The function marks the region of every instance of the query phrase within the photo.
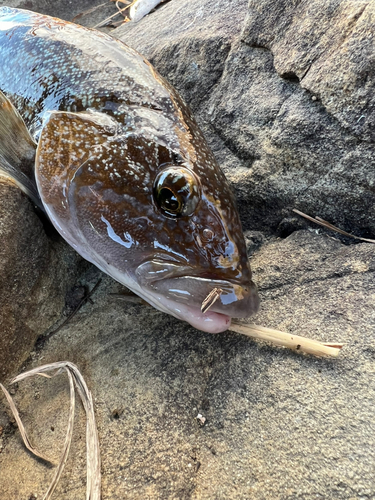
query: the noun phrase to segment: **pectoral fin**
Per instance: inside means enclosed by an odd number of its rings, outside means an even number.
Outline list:
[[[36,145],[31,137],[21,116],[4,94],[0,91],[0,179],[6,182],[12,183],[20,188],[38,206],[43,209],[42,204],[35,184],[33,168],[35,156]]]
[[[33,202],[33,203],[44,211],[44,208],[40,198],[35,184],[21,171],[9,164],[5,158],[0,155],[0,181],[2,180],[8,183],[13,184],[20,188]]]

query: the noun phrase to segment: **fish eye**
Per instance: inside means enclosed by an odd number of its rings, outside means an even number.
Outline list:
[[[158,173],[154,183],[153,192],[154,199],[156,204],[163,214],[169,217],[176,218],[190,215],[194,212],[200,198],[199,182],[193,172],[186,168],[181,166],[169,166]]]

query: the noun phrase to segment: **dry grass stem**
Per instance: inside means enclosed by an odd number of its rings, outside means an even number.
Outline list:
[[[134,2],[133,2],[130,0],[117,0],[115,4],[119,12],[124,18],[125,16],[124,11],[131,7]],[[125,8],[121,8],[119,4],[121,4],[119,3],[125,4],[126,7]]]
[[[116,5],[119,11],[113,14],[94,26],[92,27],[95,28],[99,28],[104,26],[115,17],[119,15],[119,14],[123,15],[123,13],[131,7],[136,1],[136,0],[127,2],[123,0],[121,0],[121,3],[127,3],[126,7],[120,8],[117,1]]]
[[[87,485],[86,500],[100,500],[101,481],[99,441],[95,418],[92,396],[83,378],[76,365],[67,361],[48,364],[41,366],[19,375],[10,382],[15,383],[35,375],[38,375],[50,378],[59,374],[63,371],[66,371],[68,375],[70,388],[70,407],[67,431],[62,454],[53,478],[43,500],[50,500],[61,476],[69,454],[72,438],[75,409],[75,387],[80,397],[86,413],[86,436],[87,458]],[[7,390],[0,383],[0,386],[4,393],[9,403],[16,420],[26,447],[35,455],[50,462],[51,461],[39,453],[30,443],[25,431],[17,410]]]
[[[201,307],[201,311],[204,313],[208,311],[213,305],[217,300],[220,296],[222,294],[223,290],[219,288],[214,288],[207,296],[203,301]]]
[[[326,357],[337,357],[343,345],[339,343],[324,343],[292,334],[252,324],[246,324],[232,323],[229,330],[254,338],[270,342],[274,344],[317,356]]]
[[[69,378],[70,394],[70,407],[68,423],[66,435],[62,454],[54,475],[49,487],[43,499],[44,500],[50,500],[57,485],[59,481],[69,455],[70,448],[72,439],[73,429],[74,416],[75,412],[75,394],[73,378],[71,372],[68,370],[66,370]]]
[[[112,0],[110,0],[106,2],[89,9],[78,14],[72,19],[71,18],[71,22],[75,22],[80,18],[93,12],[100,8],[109,4],[112,3]]]
[[[0,383],[0,388],[1,388],[7,400],[10,407],[19,429],[21,435],[25,445],[28,450],[36,456],[46,461],[46,462],[53,463],[50,459],[38,451],[31,443],[28,437],[25,429],[23,424],[21,420],[17,409],[15,405],[11,396],[5,387]]]
[[[353,235],[335,226],[330,223],[319,217],[314,218],[310,216],[305,214],[297,209],[293,209],[294,212],[303,217],[330,230],[337,232],[346,236],[349,237],[362,241],[371,243],[375,244],[375,240],[371,239],[364,238]]]

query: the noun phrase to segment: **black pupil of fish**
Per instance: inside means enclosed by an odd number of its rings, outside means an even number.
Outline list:
[[[177,211],[180,207],[180,203],[179,201],[173,192],[173,191],[168,188],[162,188],[159,193],[159,199],[163,209],[169,211],[173,211],[173,212]]]

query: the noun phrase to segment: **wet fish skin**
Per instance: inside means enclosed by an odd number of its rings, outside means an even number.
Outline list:
[[[10,8],[0,8],[0,89],[19,112],[37,145],[35,171],[38,189],[45,209],[59,232],[84,257],[140,295],[157,308],[179,317],[204,330],[213,331],[227,327],[229,320],[217,317],[247,316],[257,310],[259,301],[251,276],[241,225],[231,190],[189,109],[177,93],[140,54],[110,36],[50,17]],[[172,217],[162,211],[155,200],[154,183],[161,170],[177,167],[183,179],[190,178],[199,199],[194,211],[186,216]],[[215,286],[215,282],[220,282],[224,292],[209,314],[203,315],[197,312],[201,302]]]

